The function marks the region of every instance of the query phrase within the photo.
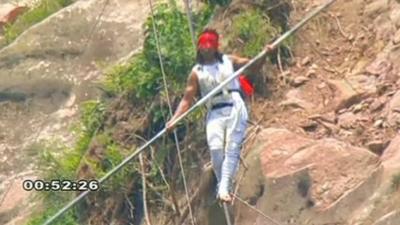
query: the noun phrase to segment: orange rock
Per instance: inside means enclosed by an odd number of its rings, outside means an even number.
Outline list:
[[[16,19],[28,9],[28,7],[24,6],[13,6],[12,8],[8,7],[3,7],[2,11],[1,9],[0,20],[0,30],[3,30],[3,28],[6,24],[10,24],[16,21]]]

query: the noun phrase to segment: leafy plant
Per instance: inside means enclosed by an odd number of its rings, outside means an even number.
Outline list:
[[[69,149],[65,147],[59,147],[54,143],[48,143],[42,150],[40,166],[42,171],[44,171],[44,180],[49,181],[54,179],[61,180],[67,179],[72,180],[75,178],[75,173],[81,159],[81,155],[76,152],[75,149]],[[39,192],[35,197],[43,200],[44,209],[40,209],[34,213],[32,218],[27,223],[27,225],[39,225],[44,223],[49,217],[53,215],[73,197],[72,193],[55,191],[47,191],[45,192]],[[63,219],[55,222],[54,225],[78,225],[75,211],[68,211],[63,217]],[[57,155],[52,152],[60,152],[60,151],[64,153],[61,155]]]
[[[267,42],[278,35],[280,31],[271,23],[268,17],[263,15],[261,11],[256,9],[252,9],[243,12],[235,16],[234,21],[230,30],[228,37],[227,36],[229,46],[238,46],[239,49],[242,55],[249,57],[253,57],[260,52]]]
[[[82,104],[81,123],[73,131],[77,133],[78,139],[74,148],[69,148],[65,146],[59,146],[56,141],[48,143],[42,147],[40,161],[41,169],[44,173],[45,180],[50,180],[54,179],[63,180],[75,180],[77,170],[93,136],[101,125],[103,120],[104,110],[104,105],[97,101],[89,101]],[[30,225],[42,224],[45,220],[59,209],[73,197],[72,195],[65,192],[49,191],[51,192],[42,192],[38,197],[42,197],[47,209],[40,215],[32,218],[27,224]],[[74,211],[69,211],[60,222],[54,223],[60,225],[62,224],[73,225],[77,224],[76,219],[76,215]]]
[[[82,110],[80,121],[81,121],[81,127],[83,132],[88,134],[92,136],[101,126],[103,121],[105,109],[106,107],[103,102],[98,101],[95,101],[91,100],[93,101],[88,101],[84,102],[81,106]]]
[[[18,18],[15,22],[11,24],[7,24],[4,29],[4,33],[5,37],[7,43],[10,43],[16,39],[19,35],[30,27],[37,23],[38,23],[46,18],[50,15],[67,6],[73,2],[73,0],[42,0],[31,9],[27,11]]]
[[[52,206],[48,207],[44,214],[35,216],[35,217],[28,221],[26,225],[41,225],[51,216],[55,214],[60,207],[63,207],[60,205],[57,206],[59,207]],[[75,211],[69,211],[64,214],[62,219],[57,221],[52,224],[56,225],[79,225],[79,223],[77,221],[77,217]]]
[[[195,50],[192,45],[186,14],[180,11],[176,7],[171,7],[167,4],[159,4],[155,9],[154,21],[156,25],[161,48],[161,53],[167,79],[173,90],[180,89],[185,85],[187,76],[193,65],[195,54]],[[114,93],[128,92],[133,93],[140,99],[148,99],[160,93],[162,86],[162,77],[157,50],[155,33],[153,31],[153,18],[149,17],[145,24],[146,35],[143,52],[134,56],[129,64],[115,67],[106,73],[105,87],[108,91]],[[208,7],[193,16],[196,26],[196,33],[199,33],[207,22],[211,15],[212,11],[212,7]]]
[[[206,0],[207,5],[208,4],[215,5],[226,6],[230,4],[231,2],[231,0]]]

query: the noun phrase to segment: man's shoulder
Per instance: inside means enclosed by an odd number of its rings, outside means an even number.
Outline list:
[[[222,58],[224,62],[228,62],[232,64],[233,64],[235,60],[235,56],[232,54],[223,54]]]
[[[198,63],[196,63],[192,68],[191,73],[195,73],[196,75],[197,72],[201,70],[201,65]]]

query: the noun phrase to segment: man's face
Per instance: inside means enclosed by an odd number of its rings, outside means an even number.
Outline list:
[[[199,50],[203,57],[207,59],[210,59],[214,57],[216,53],[216,49],[212,48],[200,48]]]

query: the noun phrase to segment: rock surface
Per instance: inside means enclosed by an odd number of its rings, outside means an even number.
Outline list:
[[[77,120],[81,101],[95,99],[99,96],[99,92],[95,84],[101,77],[103,70],[99,65],[112,65],[140,50],[143,40],[143,30],[142,25],[147,17],[148,9],[147,1],[143,0],[130,1],[126,0],[78,0],[71,5],[61,10],[24,32],[11,44],[0,50],[0,174],[8,177],[12,177],[30,170],[35,169],[35,160],[42,149],[31,147],[40,141],[57,140],[66,145],[73,145],[74,141],[73,135],[70,131],[71,127]],[[1,224],[6,224],[9,218],[6,214],[0,213]],[[21,206],[27,203],[27,196],[21,194]],[[0,200],[5,196],[6,185],[0,192]],[[5,205],[0,203],[0,209],[8,209]]]
[[[321,221],[337,222],[349,216],[350,211],[356,209],[360,203],[355,200],[368,197],[368,191],[372,191],[381,171],[380,160],[376,155],[365,149],[353,146],[337,140],[328,138],[319,140],[314,140],[306,138],[284,129],[269,128],[260,132],[254,145],[255,149],[246,159],[247,165],[253,165],[250,170],[259,171],[262,177],[259,183],[250,182],[247,178],[242,184],[244,190],[252,189],[254,193],[258,193],[257,189],[261,188],[267,190],[258,196],[252,196],[246,191],[242,192],[241,196],[247,199],[258,198],[257,205],[266,212],[272,213],[282,220],[292,217],[296,224],[305,224],[305,220],[313,218],[314,224],[325,224]],[[249,224],[257,220],[261,221],[261,216],[245,223]],[[308,217],[312,215],[316,218]],[[327,218],[329,214],[333,215]],[[303,210],[298,211],[301,207]]]
[[[329,84],[335,92],[335,98],[334,100],[335,110],[338,111],[343,108],[346,108],[352,105],[357,103],[363,99],[376,93],[376,82],[373,76],[357,75],[359,76],[352,76],[346,79],[340,80],[329,80]]]

